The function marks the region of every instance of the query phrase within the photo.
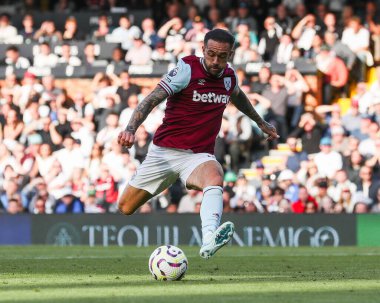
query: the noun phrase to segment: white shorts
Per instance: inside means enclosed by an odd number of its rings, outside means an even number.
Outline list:
[[[190,150],[186,150],[161,147],[151,144],[151,145],[146,158],[138,168],[135,175],[131,179],[129,183],[133,187],[146,190],[153,195],[156,195],[175,182],[179,177],[185,186],[188,178],[195,169],[197,167],[201,164],[208,161],[217,161],[214,155],[207,153],[194,153]]]

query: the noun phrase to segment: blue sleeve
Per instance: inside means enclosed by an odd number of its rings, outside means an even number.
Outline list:
[[[190,65],[185,63],[181,58],[178,62],[176,67],[170,71],[163,77],[159,83],[160,86],[167,92],[169,96],[179,92],[185,88],[189,84],[191,77],[191,70]]]

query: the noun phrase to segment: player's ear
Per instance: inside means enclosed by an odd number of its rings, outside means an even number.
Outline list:
[[[235,53],[234,49],[232,49],[229,55],[229,56],[228,60],[231,61],[232,61],[233,57],[234,57],[234,53]]]

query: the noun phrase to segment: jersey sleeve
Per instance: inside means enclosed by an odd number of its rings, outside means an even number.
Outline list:
[[[190,81],[191,77],[191,69],[189,64],[186,64],[181,58],[177,64],[177,66],[166,74],[161,80],[158,84],[170,95],[172,95],[179,92],[185,88],[186,88]]]

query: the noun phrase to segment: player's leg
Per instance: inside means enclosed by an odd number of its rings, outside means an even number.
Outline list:
[[[189,176],[186,183],[187,187],[203,190],[203,196],[200,213],[202,225],[202,246],[200,251],[200,255],[205,258],[208,258],[215,254],[219,249],[229,242],[232,237],[234,230],[234,226],[232,222],[226,222],[220,226],[219,226],[223,210],[223,171],[221,165],[216,160],[212,160],[203,163],[197,166]]]
[[[130,215],[134,213],[137,209],[154,196],[147,191],[128,185],[124,190],[120,196],[118,200],[118,207],[120,212],[126,215]]]

